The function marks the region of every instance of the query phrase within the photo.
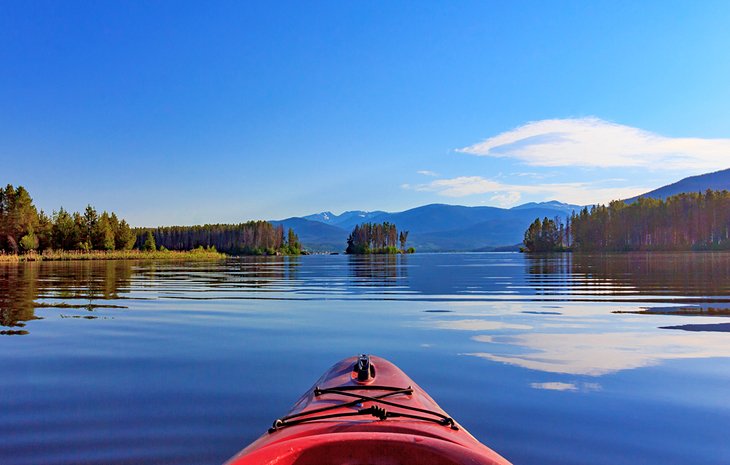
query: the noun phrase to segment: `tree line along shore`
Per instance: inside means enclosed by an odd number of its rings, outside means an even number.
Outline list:
[[[598,205],[575,212],[563,222],[561,218],[537,218],[525,232],[523,246],[525,252],[558,252],[562,251],[593,252],[674,251],[730,250],[730,192],[708,190],[703,193],[682,193],[664,199],[640,198],[634,202],[614,201],[607,205]]]
[[[0,190],[0,262],[56,260],[145,259],[213,259],[233,255],[297,255],[306,253],[296,233],[291,229],[285,232],[282,225],[275,226],[266,221],[253,221],[237,224],[214,224],[149,228],[133,228],[115,213],[104,211],[100,213],[89,204],[83,212],[70,212],[62,208],[49,215],[36,208],[28,191],[24,187],[9,185]],[[395,224],[386,223],[366,223],[355,226],[348,238],[346,254],[391,254],[416,252],[412,247],[406,248],[408,231],[398,231]]]
[[[275,226],[265,221],[254,221],[233,225],[214,225],[150,228],[132,228],[126,221],[115,214],[104,211],[100,214],[90,205],[82,212],[69,212],[62,208],[49,215],[36,208],[28,191],[22,186],[15,187],[9,184],[4,188],[0,188],[0,261],[120,259],[138,258],[153,259],[207,259],[224,257],[228,254],[241,255],[294,255],[302,253],[302,246],[296,234],[291,229],[286,234],[281,226]]]
[[[36,208],[28,191],[22,186],[9,185],[0,190],[0,262],[11,262],[53,260],[167,259],[197,259],[202,260],[223,258],[229,255],[297,255],[306,253],[296,233],[291,229],[285,232],[282,225],[275,226],[267,221],[253,221],[237,224],[211,224],[191,226],[169,226],[153,228],[134,228],[113,212],[99,212],[89,204],[83,212],[71,212],[61,208],[50,215]],[[395,225],[387,222],[380,224],[366,223],[355,227],[347,240],[347,254],[381,254],[414,253],[413,247],[407,248],[408,231],[398,231]]]

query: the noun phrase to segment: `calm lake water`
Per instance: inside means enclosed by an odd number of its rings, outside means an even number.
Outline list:
[[[0,265],[0,350],[3,363],[0,378],[0,464],[220,464],[266,430],[330,366],[342,358],[364,352],[383,356],[396,363],[480,440],[517,464],[730,464],[730,318],[721,315],[730,308],[730,255],[705,253],[529,258],[519,254],[493,253],[363,257],[319,256],[236,259],[213,263],[129,262],[56,262]]]

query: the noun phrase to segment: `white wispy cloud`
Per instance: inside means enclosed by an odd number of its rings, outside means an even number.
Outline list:
[[[516,205],[522,197],[521,193],[517,191],[504,191],[496,194],[490,197],[491,201],[502,207],[507,207]]]
[[[646,167],[656,169],[675,169],[710,170],[727,168],[730,163],[730,139],[686,138],[668,137],[633,127],[610,122],[594,117],[570,119],[551,119],[532,122],[489,138],[479,143],[456,150],[460,152],[481,156],[516,159],[528,165],[552,167],[570,166],[597,167]]]
[[[549,173],[527,172],[514,172],[509,175],[514,176],[525,178],[539,179],[543,179],[554,176],[554,174]]]
[[[428,170],[420,170],[416,172],[418,174],[431,177],[435,177],[440,176],[436,172]]]
[[[527,185],[505,183],[476,176],[463,176],[454,178],[434,180],[428,183],[412,185],[404,183],[401,188],[425,192],[434,192],[443,196],[455,198],[476,195],[491,194],[489,199],[501,206],[506,207],[516,205],[522,198],[525,193],[551,199],[557,198],[564,202],[582,205],[604,203],[617,199],[629,198],[652,189],[645,186],[629,186],[623,187],[603,186],[596,182],[546,183]]]
[[[504,184],[478,176],[464,176],[448,179],[441,179],[432,181],[426,184],[420,184],[413,186],[409,185],[405,188],[411,188],[417,191],[432,192],[436,192],[441,195],[449,197],[463,197],[477,194],[494,193],[504,191]]]

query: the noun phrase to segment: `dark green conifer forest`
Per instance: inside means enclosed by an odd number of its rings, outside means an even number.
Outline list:
[[[231,254],[300,254],[303,248],[296,234],[290,229],[286,235],[281,226],[276,227],[265,221],[254,221],[238,224],[220,224],[196,226],[148,228],[131,228],[124,219],[119,219],[116,214],[104,211],[100,214],[90,205],[82,212],[69,212],[61,208],[50,216],[37,210],[29,193],[24,187],[8,185],[0,191],[0,253],[13,254],[40,252],[53,250],[74,251],[106,251],[138,249],[143,251],[168,250],[187,251],[201,247],[212,248]]]
[[[565,223],[560,219],[536,219],[525,232],[524,241],[525,250],[531,252],[543,252],[569,250],[584,252],[604,251],[699,250],[730,250],[730,192],[708,190],[703,193],[683,193],[669,197],[665,200],[648,198],[641,198],[630,204],[620,201],[612,201],[608,206],[597,205],[572,214]]]
[[[13,254],[49,250],[127,250],[132,248],[137,237],[124,219],[120,220],[115,213],[102,212],[100,216],[90,204],[83,213],[71,213],[61,208],[49,217],[45,212],[37,210],[28,191],[22,186],[15,187],[9,184],[4,189],[0,189],[0,251]]]
[[[179,226],[161,227],[152,229],[140,228],[136,229],[137,238],[136,246],[144,250],[151,249],[156,246],[170,250],[190,250],[199,247],[214,247],[219,251],[235,255],[263,255],[286,254],[294,255],[302,253],[302,247],[296,234],[290,228],[285,236],[283,226],[274,226],[266,221],[251,221],[246,223],[234,224],[210,224],[199,226]],[[147,245],[151,234],[152,238],[151,245]]]

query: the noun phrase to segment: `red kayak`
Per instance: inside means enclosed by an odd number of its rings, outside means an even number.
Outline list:
[[[308,392],[303,395],[287,415],[275,421],[269,431],[228,461],[225,465],[362,465],[439,464],[510,465],[508,461],[478,441],[440,408],[432,398],[397,367],[383,358],[363,355],[342,360],[325,373]]]

